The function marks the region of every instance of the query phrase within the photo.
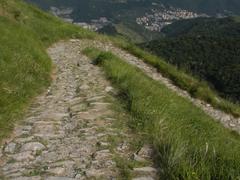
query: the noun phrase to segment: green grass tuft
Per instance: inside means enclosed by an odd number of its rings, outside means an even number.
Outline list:
[[[120,90],[126,103],[126,107],[132,116],[129,126],[137,130],[145,133],[151,141],[154,146],[156,157],[156,162],[160,168],[160,178],[165,179],[210,179],[237,179],[240,175],[240,147],[239,136],[226,129],[220,124],[216,122],[202,111],[187,100],[178,96],[167,88],[162,84],[151,79],[138,69],[133,66],[128,64],[111,53],[101,52],[95,49],[87,49],[84,53],[89,53],[91,58],[98,60],[105,71],[107,76]]]

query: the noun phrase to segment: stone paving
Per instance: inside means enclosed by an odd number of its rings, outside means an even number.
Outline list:
[[[234,131],[235,131],[240,134],[240,117],[236,118],[233,116],[213,107],[209,104],[201,100],[191,97],[188,92],[181,89],[175,85],[172,81],[167,78],[164,77],[161,73],[157,71],[157,69],[150,65],[145,63],[142,59],[140,59],[125,51],[115,46],[110,43],[103,43],[99,41],[87,41],[89,42],[84,41],[85,45],[87,42],[90,46],[90,47],[94,46],[100,49],[111,52],[118,56],[127,62],[139,68],[140,69],[147,75],[153,79],[163,84],[170,89],[178,94],[178,95],[183,97],[187,99],[193,103],[193,104],[201,109],[207,114],[212,117],[215,121],[219,122],[225,127]]]
[[[131,141],[131,134],[129,131],[113,126],[115,122],[119,120],[112,108],[114,90],[105,78],[103,73],[99,67],[92,65],[90,60],[81,54],[81,50],[89,43],[81,43],[77,40],[73,40],[68,42],[60,42],[49,48],[48,52],[54,63],[55,68],[54,79],[46,93],[37,97],[31,105],[24,119],[15,128],[11,137],[4,143],[0,149],[0,179],[33,180],[60,180],[83,179],[122,179],[121,170],[118,166],[115,160],[116,155],[127,160],[133,157],[134,161],[146,161],[148,165],[134,167],[131,170],[132,178],[138,180],[146,180],[157,179],[157,171],[153,166],[151,162],[151,148],[145,144],[137,153],[131,150],[129,141]],[[123,137],[114,147],[109,137]]]
[[[146,144],[141,147],[138,151],[132,149],[130,145],[134,138],[130,130],[116,126],[120,120],[113,108],[114,102],[114,96],[117,90],[113,89],[110,83],[105,79],[104,74],[99,67],[92,65],[90,60],[80,52],[87,47],[96,47],[106,51],[110,51],[123,59],[127,62],[136,66],[144,72],[150,77],[164,84],[179,95],[188,99],[194,104],[226,127],[240,133],[240,119],[213,108],[212,106],[202,101],[193,98],[186,92],[178,88],[169,80],[165,78],[153,67],[132,55],[116,47],[109,43],[101,43],[100,41],[86,40],[73,40],[59,42],[49,48],[48,52],[53,61],[55,68],[54,79],[47,92],[35,99],[28,110],[24,119],[15,128],[12,135],[0,148],[0,179],[33,180],[60,180],[83,179],[126,179],[123,175],[121,167],[119,167],[116,157],[124,158],[124,162],[135,161],[140,164],[130,170],[132,179],[139,180],[148,180],[157,179],[157,171],[152,162],[152,148]],[[115,143],[112,139],[120,139]]]

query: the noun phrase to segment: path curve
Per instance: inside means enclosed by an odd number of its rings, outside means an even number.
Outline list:
[[[166,79],[153,67],[145,63],[141,60],[109,43],[103,43],[98,41],[88,40],[74,40],[58,42],[47,51],[56,66],[56,77],[52,84],[46,93],[40,96],[33,102],[28,111],[26,117],[20,124],[16,125],[13,134],[0,149],[0,179],[35,180],[51,180],[92,179],[115,179],[121,177],[120,171],[114,158],[116,154],[121,157],[129,159],[133,156],[133,160],[148,161],[148,166],[142,167],[136,167],[131,170],[136,180],[145,179],[157,179],[157,169],[154,168],[151,159],[151,147],[144,145],[137,155],[129,146],[131,139],[131,132],[112,126],[118,120],[111,106],[113,97],[112,94],[113,89],[110,84],[105,78],[103,73],[100,68],[91,64],[89,59],[80,52],[87,47],[96,47],[106,51],[110,51],[123,59],[127,62],[134,65],[143,71],[150,77],[164,84],[179,95],[185,97],[212,117],[217,121],[221,122],[224,126],[240,133],[240,120],[220,111],[201,101],[193,98],[184,91],[173,85],[170,80]],[[123,141],[112,148],[109,137],[122,137]]]
[[[132,152],[128,143],[131,139],[131,134],[127,131],[112,125],[119,120],[112,108],[113,98],[112,93],[113,89],[105,78],[103,73],[99,67],[92,65],[87,57],[81,54],[81,50],[88,45],[88,41],[79,41],[73,40],[68,42],[60,42],[49,48],[48,52],[56,67],[56,77],[53,81],[47,92],[39,96],[30,107],[24,120],[14,128],[12,137],[0,148],[0,179],[35,180],[60,180],[83,179],[115,179],[121,177],[120,171],[114,158],[117,155],[124,158],[129,158],[136,152]],[[133,155],[137,158],[149,162],[149,165],[145,167],[137,167],[132,170],[133,175],[138,179],[156,179],[157,175],[157,171],[151,162],[151,148],[147,146],[143,148],[142,152],[149,152],[147,157],[145,153]],[[122,140],[116,146],[112,146],[111,138],[122,137]]]

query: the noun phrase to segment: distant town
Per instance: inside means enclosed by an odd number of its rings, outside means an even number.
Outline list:
[[[156,31],[160,32],[161,31],[163,27],[172,23],[177,20],[186,19],[188,19],[200,17],[208,17],[208,15],[204,14],[199,14],[185,10],[171,7],[167,9],[164,7],[160,8],[162,9],[153,9],[152,8],[151,13],[146,13],[145,16],[137,18],[136,21],[137,24],[142,25],[147,29],[151,30],[152,31]]]
[[[140,17],[136,18],[136,23],[143,26],[147,29],[151,31],[155,31],[159,32],[161,31],[163,27],[172,23],[177,20],[184,19],[188,19],[200,17],[208,17],[208,15],[204,14],[199,14],[185,10],[178,8],[169,7],[167,8],[162,5],[156,9],[152,9],[142,17]],[[107,17],[99,17],[98,19],[94,19],[89,22],[74,22],[74,21],[71,17],[73,10],[72,8],[62,8],[52,7],[51,6],[50,11],[52,14],[61,18],[65,21],[71,23],[75,24],[82,27],[86,29],[89,29],[93,31],[97,31],[107,25],[111,23],[112,22],[107,19]]]

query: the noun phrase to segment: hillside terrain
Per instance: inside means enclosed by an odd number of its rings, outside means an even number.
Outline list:
[[[198,179],[214,180],[223,179],[237,179],[240,175],[240,145],[239,141],[240,127],[240,107],[220,97],[206,84],[178,69],[160,58],[142,50],[124,39],[104,36],[63,21],[55,17],[19,0],[2,0],[0,4],[0,100],[0,179],[70,179],[168,179],[172,180],[181,179],[187,180]]]
[[[169,62],[184,70],[189,72],[201,79],[207,80],[222,96],[236,102],[240,100],[240,65],[240,24],[233,18],[226,18],[220,19],[210,18],[204,19],[199,19],[179,21],[163,29],[163,31],[166,35],[166,37],[161,39],[150,42],[143,46],[158,55],[164,57]]]
[[[240,6],[240,2],[237,0],[200,0],[196,1],[188,0],[181,0],[183,1],[174,0],[123,0],[125,1],[119,0],[114,1],[110,0],[104,0],[100,2],[96,0],[92,0],[88,1],[84,0],[79,1],[77,0],[71,0],[67,1],[61,0],[52,1],[46,0],[28,0],[28,1],[36,3],[40,5],[46,9],[50,6],[68,6],[72,7],[77,6],[80,10],[85,9],[85,12],[78,11],[79,15],[79,18],[86,18],[99,16],[103,16],[110,15],[114,14],[116,10],[119,11],[119,9],[125,11],[123,10],[139,7],[143,7],[150,6],[154,3],[160,3],[166,5],[189,10],[196,12],[206,13],[212,15],[220,13],[232,13],[239,14]],[[101,11],[97,11],[97,9],[91,7],[101,8]],[[114,8],[118,6],[120,8]]]
[[[139,43],[156,39],[162,36],[159,32],[166,26],[176,21],[183,19],[190,19],[200,17],[209,17],[207,16],[221,17],[238,14],[240,7],[240,3],[234,0],[228,1],[223,0],[199,1],[183,1],[147,0],[113,1],[105,0],[101,1],[93,0],[80,0],[82,1],[74,0],[66,1],[58,0],[54,1],[42,0],[26,0],[29,2],[33,3],[57,16],[63,18],[64,20],[95,31],[99,30],[101,32],[108,33],[105,27],[114,27],[118,34],[128,38],[133,42]]]
[[[27,1],[35,4],[47,11],[49,11],[53,14],[65,20],[66,21],[71,22],[79,26],[96,31],[100,30],[100,32],[104,31],[104,34],[108,32],[105,27],[114,27],[118,34],[128,38],[134,42],[142,42],[151,40],[159,38],[161,36],[158,32],[166,25],[175,21],[179,19],[185,19],[199,17],[204,16],[208,16],[205,14],[192,12],[184,9],[178,8],[173,7],[168,5],[166,6],[160,2],[156,1],[143,0],[119,1],[113,1],[105,0],[101,1],[95,0],[83,0],[79,1],[77,0],[63,1],[59,0],[55,1],[39,0],[27,0]]]
[[[200,0],[196,1],[188,0],[180,0],[182,1],[174,0],[161,0],[161,2],[172,5],[172,6],[179,7],[187,9],[194,11],[198,11],[208,13],[206,14],[211,14],[222,13],[222,12],[239,14],[240,2],[237,0]]]

